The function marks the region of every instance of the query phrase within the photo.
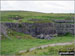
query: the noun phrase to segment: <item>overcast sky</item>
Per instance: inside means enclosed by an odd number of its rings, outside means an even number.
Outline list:
[[[1,1],[1,10],[19,10],[30,11],[34,11],[48,13],[74,13],[74,1]]]

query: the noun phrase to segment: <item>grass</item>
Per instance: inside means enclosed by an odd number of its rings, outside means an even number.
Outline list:
[[[49,44],[63,42],[73,42],[74,40],[74,36],[68,36],[56,37],[50,40],[42,39],[38,39],[34,38],[31,36],[26,34],[20,33],[14,31],[10,33],[7,34],[12,38],[12,40],[6,39],[1,40],[1,47],[2,47],[0,52],[2,52],[0,53],[5,55],[8,54],[15,54],[20,51],[22,50],[26,50],[30,48],[35,47],[46,44]],[[2,36],[2,38],[3,38],[3,37]]]
[[[17,16],[15,15],[23,17],[22,20],[22,22],[29,22],[33,23],[33,21],[29,21],[28,19],[32,19],[30,18],[37,19],[42,19],[46,20],[55,19],[67,19],[75,17],[74,16],[74,14],[66,13],[67,14],[61,13],[43,13],[37,12],[25,11],[1,11],[1,22],[17,22],[18,20],[7,19],[11,16]],[[59,15],[59,16],[58,17],[58,15]]]
[[[74,51],[75,47],[74,48],[74,44],[70,45],[60,46],[49,47],[42,49],[38,49],[34,50],[31,52],[23,53],[18,55],[31,56],[29,55],[38,56],[61,56],[59,53],[59,51]]]
[[[5,55],[8,54],[15,54],[20,51],[23,50],[29,49],[30,48],[35,47],[46,44],[49,44],[63,42],[73,42],[74,40],[74,36],[59,36],[54,38],[50,40],[40,39],[36,39],[36,38],[31,36],[31,35],[20,33],[13,31],[8,30],[11,32],[8,32],[8,34],[12,40],[10,40],[6,38],[3,36],[2,37],[3,40],[1,40],[1,49],[0,53]],[[75,14],[66,13],[68,14],[58,13],[53,14],[55,13],[42,13],[38,12],[24,11],[1,11],[1,21],[0,22],[20,22],[17,20],[8,19],[9,15],[10,16],[16,15],[15,16],[17,15],[23,17],[23,20],[22,18],[21,22],[34,23],[34,21],[30,21],[28,20],[32,18],[35,19],[45,19],[42,21],[35,21],[38,23],[47,22],[51,22],[51,19],[68,19],[73,17],[74,15]],[[39,53],[42,54],[44,53]],[[47,54],[46,52],[45,54]]]

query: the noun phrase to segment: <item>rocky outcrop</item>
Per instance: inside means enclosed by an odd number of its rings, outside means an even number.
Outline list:
[[[41,34],[36,36],[38,37],[36,38],[44,39],[48,39],[48,40],[56,36],[53,36],[56,34],[51,34],[53,35],[49,34],[44,35],[46,34]]]
[[[57,34],[62,35],[67,34],[65,33],[69,33],[75,35],[75,19],[70,19],[66,20],[57,20],[53,21],[55,22],[55,25]]]
[[[75,21],[71,20],[65,20],[67,21],[63,20],[55,20],[54,22],[56,23],[4,23],[7,27],[17,32],[26,33],[24,34],[29,34],[37,38],[44,39],[50,39],[54,37],[55,36],[59,35],[63,35],[67,33],[70,33],[74,35],[75,33],[74,29],[75,30],[74,26],[75,28],[75,24],[73,22]]]
[[[0,41],[2,39],[1,36],[3,35],[7,38],[11,40],[11,38],[9,37],[7,33],[7,29],[8,29],[6,25],[5,27],[5,25],[0,23]]]
[[[52,35],[56,34],[56,29],[55,31],[54,23],[4,23],[7,27],[18,32],[23,32],[21,33],[29,34],[38,38],[45,39],[51,39],[53,36]]]

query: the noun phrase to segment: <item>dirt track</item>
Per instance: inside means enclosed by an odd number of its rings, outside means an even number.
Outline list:
[[[30,52],[36,49],[41,48],[43,49],[44,48],[51,46],[58,46],[62,45],[60,46],[66,45],[70,45],[74,43],[71,42],[68,42],[64,43],[58,43],[45,45],[40,46],[31,48],[28,50],[23,50],[18,53],[24,53],[28,51]]]

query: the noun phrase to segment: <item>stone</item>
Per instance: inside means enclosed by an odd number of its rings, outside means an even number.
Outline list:
[[[65,21],[65,23],[64,23],[64,20],[63,21],[62,20],[60,21],[60,20],[56,20],[56,21],[54,21],[55,23],[20,23],[20,24],[22,27],[19,27],[19,23],[4,23],[7,27],[17,32],[21,32],[21,33],[29,34],[38,38],[40,38],[40,39],[50,39],[57,36],[57,35],[63,35],[66,34],[68,32],[74,35],[75,33],[74,31],[75,29],[74,26],[75,26],[75,24],[69,24],[67,22],[70,22],[70,21]],[[59,21],[59,22],[58,21]],[[62,21],[62,22],[61,21]],[[61,22],[61,23],[60,23]]]

